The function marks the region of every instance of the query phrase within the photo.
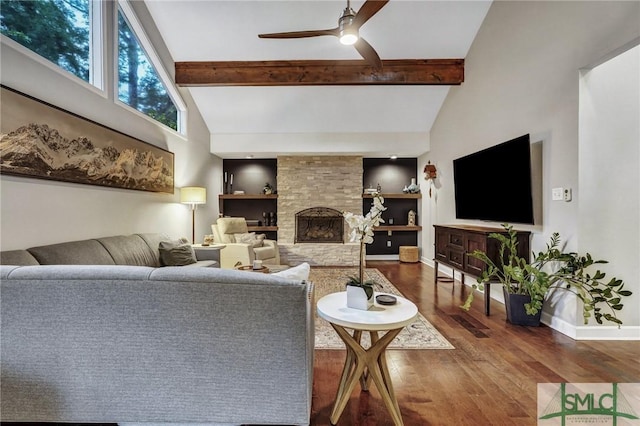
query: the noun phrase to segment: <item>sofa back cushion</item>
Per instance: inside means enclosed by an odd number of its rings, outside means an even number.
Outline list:
[[[171,237],[163,233],[139,233],[138,236],[143,239],[148,246],[155,257],[156,261],[156,266],[161,266],[161,261],[158,249],[161,242],[171,240]]]
[[[154,252],[147,244],[144,239],[135,234],[134,235],[106,237],[97,239],[104,247],[108,251],[116,265],[146,266],[159,267],[157,246]]]
[[[38,261],[26,250],[13,250],[9,251],[4,251],[0,252],[0,265],[14,265],[23,266],[34,265],[38,265]]]
[[[27,249],[30,254],[42,265],[114,265],[115,263],[113,258],[107,249],[97,240],[83,240],[36,247]]]

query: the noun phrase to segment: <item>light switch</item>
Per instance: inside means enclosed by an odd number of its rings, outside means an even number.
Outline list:
[[[562,187],[558,188],[553,188],[552,191],[552,200],[555,201],[560,201],[564,199],[564,188],[560,188]]]

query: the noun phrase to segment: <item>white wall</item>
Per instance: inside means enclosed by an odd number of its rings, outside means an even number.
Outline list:
[[[457,223],[455,218],[452,164],[453,159],[527,133],[531,134],[532,142],[542,142],[542,222],[532,227],[519,226],[533,231],[532,250],[541,250],[553,231],[559,232],[569,250],[578,250],[580,193],[579,189],[578,126],[579,70],[638,37],[640,33],[640,2],[524,2],[494,2],[466,58],[465,81],[461,86],[452,88],[430,133],[431,151],[419,159],[420,165],[429,160],[437,166],[439,173],[437,198],[423,198],[423,212],[431,209],[430,218],[432,223],[423,223],[424,230],[430,230],[433,223]],[[546,308],[543,318],[553,326],[567,332],[583,322],[572,297],[563,297]],[[551,190],[555,187],[573,188],[573,202],[551,201]],[[433,259],[433,231],[423,233],[422,245],[426,262]],[[640,283],[631,283],[631,290],[640,291]],[[607,256],[613,264],[617,260]],[[627,325],[638,326],[637,321]]]
[[[25,248],[38,245],[102,236],[140,232],[164,232],[175,237],[191,235],[191,215],[188,207],[179,203],[179,186],[204,186],[208,188],[208,203],[196,212],[196,239],[211,232],[210,225],[218,215],[217,195],[221,187],[222,161],[209,152],[209,131],[200,116],[187,90],[179,90],[188,108],[187,136],[183,137],[172,131],[113,102],[112,88],[113,72],[109,72],[107,93],[102,93],[69,78],[16,49],[14,43],[3,38],[0,54],[0,77],[3,84],[137,138],[175,153],[175,191],[173,195],[90,186],[0,175],[1,236],[0,245],[2,250]],[[134,2],[147,33],[154,43],[159,55],[165,62],[166,69],[173,72],[173,63],[154,26],[150,26],[143,2]]]
[[[581,196],[579,202],[579,232],[578,247],[580,253],[590,252],[596,259],[609,259],[611,264],[598,266],[603,270],[625,281],[625,286],[636,290],[632,296],[623,299],[626,308],[617,315],[626,324],[640,324],[640,292],[636,283],[640,282],[640,172],[640,46],[636,47],[584,73],[580,83],[580,109],[579,180]],[[593,329],[580,327],[578,333],[587,337],[594,333]],[[640,339],[640,326],[635,331],[635,337]],[[611,334],[623,334],[615,328]]]

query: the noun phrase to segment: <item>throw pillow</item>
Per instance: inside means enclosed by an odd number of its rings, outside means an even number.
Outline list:
[[[178,240],[160,241],[158,250],[159,248],[160,259],[163,266],[183,266],[195,263],[197,262],[195,252],[186,238],[182,238]]]
[[[244,233],[234,234],[234,236],[236,243],[240,243],[249,244],[254,248],[263,246],[263,239],[257,239],[254,231],[249,233]]]
[[[271,274],[271,275],[278,276],[283,278],[299,280],[308,280],[310,271],[310,265],[306,262],[301,264],[282,271]]]

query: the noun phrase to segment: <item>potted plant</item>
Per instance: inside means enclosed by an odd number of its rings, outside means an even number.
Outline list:
[[[365,216],[361,215],[356,215],[350,212],[344,212],[343,215],[351,230],[350,237],[350,242],[357,242],[360,244],[359,253],[359,271],[358,276],[350,276],[347,284],[347,305],[354,308],[368,310],[373,304],[373,282],[364,280],[365,256],[365,244],[369,244],[373,242],[374,233],[373,228],[384,222],[382,218],[382,212],[386,210],[384,206],[384,198],[378,193],[373,193],[373,204],[370,210]]]
[[[604,260],[594,260],[588,252],[584,257],[574,252],[565,253],[559,248],[560,238],[558,233],[553,233],[545,250],[535,254],[532,262],[517,255],[517,238],[512,226],[504,224],[507,235],[492,232],[489,237],[499,241],[499,264],[494,263],[484,252],[477,250],[469,255],[485,263],[486,267],[473,288],[483,290],[486,283],[500,282],[505,296],[505,304],[509,322],[524,325],[538,325],[543,303],[550,291],[571,291],[583,302],[584,325],[593,316],[598,324],[603,324],[603,319],[621,326],[622,322],[615,313],[623,308],[622,297],[630,296],[632,292],[624,289],[623,281],[614,277],[608,281],[604,281],[606,274],[599,270],[591,272],[593,265],[609,263]],[[474,295],[473,290],[461,308],[466,310],[470,308]],[[524,309],[524,316],[518,316],[518,309]]]

